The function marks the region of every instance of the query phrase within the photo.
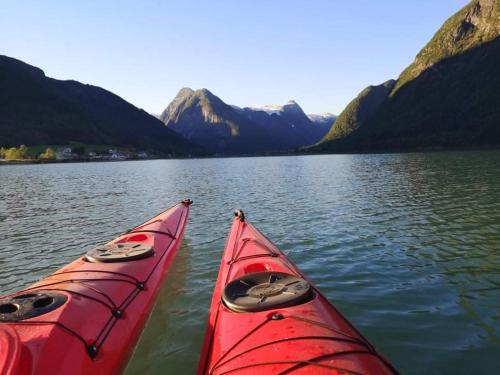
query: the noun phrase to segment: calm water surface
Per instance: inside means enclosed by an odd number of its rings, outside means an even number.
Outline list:
[[[135,354],[127,370],[127,374],[193,373],[196,367],[214,281],[234,207],[244,208],[250,220],[275,242],[317,285],[325,294],[404,374],[436,374],[497,373],[500,363],[500,151],[480,152],[385,155],[325,156],[145,161],[107,163],[0,166],[0,293],[10,292],[25,286],[74,259],[90,248],[145,220],[178,200],[189,197],[195,200],[183,245]]]

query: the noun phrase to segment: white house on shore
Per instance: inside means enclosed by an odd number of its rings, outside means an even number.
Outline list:
[[[61,150],[58,150],[56,153],[56,160],[66,160],[71,159],[75,157],[75,154],[73,153],[71,148],[68,147]]]

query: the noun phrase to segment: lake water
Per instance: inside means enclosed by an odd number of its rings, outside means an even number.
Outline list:
[[[194,203],[183,244],[126,374],[194,373],[196,367],[214,281],[234,208],[243,207],[248,218],[283,250],[403,374],[456,374],[497,372],[500,365],[500,151],[479,152],[372,155],[348,155],[143,161],[131,162],[0,166],[0,293],[13,292],[76,258],[93,246],[107,241],[185,197],[193,198]]]

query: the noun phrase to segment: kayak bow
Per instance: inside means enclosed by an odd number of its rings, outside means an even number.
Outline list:
[[[78,259],[29,287],[18,292],[0,298],[0,374],[115,374],[123,371],[151,311],[163,280],[181,243],[188,217],[191,200],[185,200],[141,225],[134,228],[105,245],[97,247]]]
[[[198,368],[198,375],[211,374],[286,374],[290,373],[311,374],[339,373],[346,374],[393,374],[397,372],[352,325],[343,317],[281,251],[253,226],[246,221],[242,211],[238,210],[227,239],[213,296],[203,348]]]

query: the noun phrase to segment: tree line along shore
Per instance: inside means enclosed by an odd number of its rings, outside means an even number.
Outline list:
[[[29,148],[24,144],[17,147],[9,147],[11,148],[0,147],[0,159],[3,159],[5,161],[19,161],[42,160],[56,160],[56,152],[53,148],[49,147],[44,150],[44,151],[34,155],[29,152]]]
[[[124,149],[108,148],[103,146],[96,149],[88,150],[83,146],[58,146],[40,147],[36,146],[31,148],[23,144],[17,147],[0,147],[0,163],[8,164],[11,163],[28,163],[51,162],[91,161],[113,161],[130,160],[151,159],[159,157],[142,151],[133,151]]]

